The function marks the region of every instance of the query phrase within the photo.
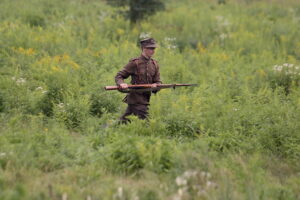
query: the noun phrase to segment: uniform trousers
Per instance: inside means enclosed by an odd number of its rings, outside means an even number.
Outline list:
[[[143,120],[147,118],[149,113],[148,114],[148,109],[149,109],[147,104],[128,104],[127,108],[124,114],[120,117],[120,121],[123,123],[131,122],[130,121],[127,117],[131,115],[135,115],[136,116],[140,119],[144,119]]]

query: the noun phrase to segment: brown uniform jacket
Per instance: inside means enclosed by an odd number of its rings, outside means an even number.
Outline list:
[[[125,65],[121,71],[119,71],[115,77],[115,81],[117,85],[124,83],[124,79],[129,78],[127,77],[131,76],[131,84],[148,84],[157,83],[157,84],[161,83],[160,78],[159,65],[158,67],[157,61],[151,58],[149,59],[142,55],[139,57],[131,59],[127,65]],[[135,92],[131,92],[125,97],[124,101],[128,104],[146,104],[148,105],[150,100],[151,92],[143,92],[139,93]]]

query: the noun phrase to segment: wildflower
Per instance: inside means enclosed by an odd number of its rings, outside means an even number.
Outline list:
[[[183,196],[184,190],[180,188],[178,191],[179,196]]]
[[[108,16],[108,13],[106,12],[101,12],[101,13],[98,17],[99,20],[102,21]]]
[[[177,39],[175,37],[171,38],[172,37],[165,37],[165,39],[163,40],[168,41],[175,41]]]
[[[146,33],[142,32],[139,37],[141,39],[147,38],[151,37],[151,32]]]
[[[208,172],[203,171],[200,173],[203,178],[210,178],[211,176],[212,175]]]
[[[0,155],[0,157],[3,157],[7,155],[5,152],[1,152]]]
[[[178,47],[175,45],[167,45],[167,47],[166,45],[167,49],[176,49]]]
[[[24,78],[20,78],[16,80],[16,82],[18,85],[22,85],[26,83],[26,79]]]
[[[179,186],[186,185],[187,184],[187,180],[182,177],[177,177],[176,180],[176,184]]]
[[[42,90],[44,89],[40,86],[35,89],[36,90]]]
[[[123,188],[122,187],[118,187],[116,194],[114,194],[114,198],[122,199],[123,197]]]
[[[183,176],[187,178],[193,177],[197,175],[198,172],[196,171],[191,170],[184,172]]]
[[[52,66],[51,69],[56,72],[62,72],[63,71],[60,67],[56,66]]]
[[[58,106],[60,108],[64,108],[64,103],[59,103]]]
[[[219,36],[221,40],[223,40],[228,37],[227,34],[223,33]]]
[[[215,17],[219,26],[224,26],[225,27],[230,25],[230,22],[222,16],[217,16]]]
[[[20,46],[17,50],[16,48],[17,52],[19,52],[20,54],[27,55],[31,55],[35,54],[35,52],[33,48],[25,49],[21,47]]]
[[[282,71],[283,67],[284,66],[279,65],[275,65],[273,68],[274,71],[278,71],[278,72]]]
[[[117,31],[118,36],[119,35],[122,35],[126,32],[122,29],[118,28]]]

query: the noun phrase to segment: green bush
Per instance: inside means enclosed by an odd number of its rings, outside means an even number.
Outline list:
[[[37,26],[44,27],[46,24],[44,17],[42,15],[34,14],[36,15],[32,14],[28,14],[27,16],[26,14],[25,21],[31,26]]]
[[[73,97],[69,97],[63,102],[61,102],[57,104],[55,104],[54,113],[54,117],[59,121],[65,123],[66,126],[71,129],[74,128],[80,128],[82,124],[87,118],[89,114],[89,102],[87,97],[82,97],[79,99]]]
[[[128,9],[125,14],[130,20],[133,23],[137,23],[135,22],[140,21],[146,17],[150,15],[152,15],[156,12],[164,9],[164,3],[160,0],[116,0],[112,1],[108,1],[108,3],[114,6],[117,6],[128,7]]]
[[[132,136],[132,137],[119,138],[119,141],[114,142],[110,146],[110,152],[108,152],[107,157],[108,169],[109,169],[117,173],[134,174],[138,173],[141,169],[145,169],[159,173],[165,172],[171,169],[173,165],[173,156],[174,150],[169,142],[152,138],[146,138],[136,137]]]
[[[96,92],[91,94],[90,102],[91,102],[90,110],[91,114],[96,116],[100,117],[105,113],[113,113],[117,111],[118,107],[118,102],[116,101],[115,100],[117,96],[115,94],[106,92],[100,91],[97,90]]]

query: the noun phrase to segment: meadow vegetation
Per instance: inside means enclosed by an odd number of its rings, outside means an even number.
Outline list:
[[[10,200],[55,199],[175,200],[202,199],[300,200],[300,3],[296,0],[275,1],[229,0],[221,4],[217,1],[203,0],[165,0],[165,9],[134,25],[120,14],[120,8],[111,6],[100,0],[25,0],[0,0],[0,199]],[[151,35],[160,43],[155,56],[159,63],[163,83],[199,83],[198,87],[163,90],[152,96],[149,121],[142,121],[132,116],[132,123],[118,126],[118,119],[126,106],[122,101],[123,93],[102,90],[105,85],[114,85],[114,76],[130,59],[141,54],[137,44],[139,38]]]

